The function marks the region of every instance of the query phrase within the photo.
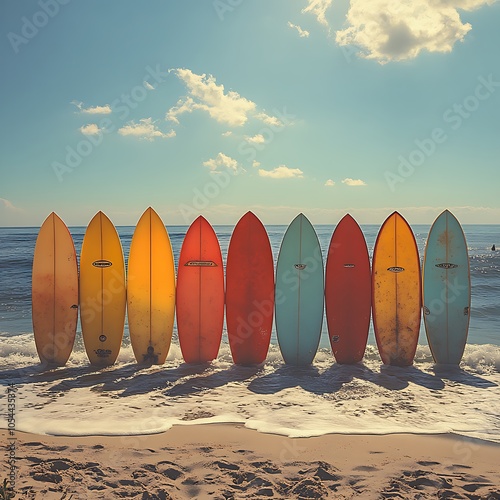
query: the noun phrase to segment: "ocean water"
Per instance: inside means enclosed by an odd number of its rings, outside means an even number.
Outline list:
[[[175,329],[173,342],[165,365],[142,368],[135,363],[126,325],[122,349],[115,366],[97,369],[88,364],[79,324],[74,350],[66,367],[46,371],[40,366],[34,343],[31,320],[31,267],[38,228],[0,228],[0,382],[4,387],[0,397],[0,428],[7,428],[7,383],[15,386],[15,426],[18,431],[68,435],[96,435],[111,434],[129,436],[159,432],[176,425],[216,422],[237,422],[256,430],[294,437],[318,436],[328,433],[454,433],[500,443],[500,252],[491,252],[493,243],[500,247],[500,225],[464,225],[470,256],[472,293],[471,318],[468,343],[460,368],[434,366],[422,324],[414,366],[402,368],[382,366],[371,327],[364,361],[354,366],[337,365],[331,353],[325,320],[319,350],[311,367],[299,369],[283,364],[274,330],[266,363],[255,367],[241,367],[233,365],[225,331],[218,359],[208,365],[188,365],[183,362]],[[168,227],[176,262],[187,226]],[[286,226],[267,226],[275,260]],[[321,225],[316,227],[325,258],[334,225]],[[231,226],[215,226],[225,260],[232,230]],[[371,256],[380,225],[362,225]],[[119,227],[118,230],[127,260],[134,227]],[[413,229],[422,256],[429,225],[414,225]],[[85,227],[70,228],[79,255]]]

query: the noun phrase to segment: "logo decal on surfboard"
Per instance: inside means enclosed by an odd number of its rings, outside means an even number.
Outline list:
[[[101,342],[105,342],[107,339],[106,335],[103,334],[99,336],[99,341]]]
[[[426,306],[423,307],[424,313],[425,315],[429,315],[430,313],[430,309]]]
[[[470,311],[468,310],[471,308],[467,307],[464,307],[464,315],[467,316],[468,316]]]
[[[94,351],[98,357],[105,358],[109,357],[111,354],[111,350],[107,349],[98,349]]]
[[[444,262],[446,263],[441,263],[434,265],[439,268],[448,269],[457,268],[458,266],[457,264],[449,263],[448,263]]]
[[[300,270],[304,270],[306,268],[306,264],[295,264],[294,267],[295,269]]]
[[[354,268],[355,266],[356,265],[351,263],[347,263],[342,266],[345,268]]]
[[[331,337],[331,341],[335,343],[339,341],[340,340],[340,336],[338,335],[334,335]]]
[[[100,259],[102,260],[97,260],[93,262],[92,263],[93,266],[99,268],[105,268],[110,267],[112,266],[112,262],[109,262],[111,261]]]
[[[212,261],[205,261],[197,260],[195,261],[189,261],[184,264],[185,266],[192,267],[217,267],[216,263]]]
[[[394,273],[399,273],[404,271],[405,269],[403,267],[395,266],[391,266],[393,267],[389,267],[387,270]]]

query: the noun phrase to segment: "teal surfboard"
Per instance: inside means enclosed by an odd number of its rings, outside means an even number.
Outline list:
[[[463,355],[467,339],[469,323],[471,294],[470,289],[470,269],[466,241],[461,225],[451,212],[446,210],[440,214],[431,227],[426,244],[423,267],[423,290],[424,320],[428,342],[435,362],[439,364],[459,364]]]
[[[320,339],[323,319],[324,270],[321,250],[317,235],[313,227],[309,221],[303,214],[299,214],[290,224],[282,241],[277,262],[275,296],[275,318],[278,342],[285,363],[295,365],[302,366],[311,364],[317,351]]]

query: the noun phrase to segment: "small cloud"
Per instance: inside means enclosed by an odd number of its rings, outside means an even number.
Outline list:
[[[19,208],[14,206],[14,204],[10,201],[4,198],[0,198],[0,203],[5,210],[12,212],[23,212],[23,210]]]
[[[326,12],[330,7],[334,0],[308,0],[308,5],[302,11],[302,13],[311,13],[316,16],[318,22],[330,30],[329,24],[326,18]]]
[[[111,114],[112,110],[110,106],[109,105],[89,107],[87,108],[84,107],[82,102],[74,101],[72,101],[72,104],[76,106],[79,110],[81,113],[88,114]]]
[[[88,136],[91,135],[98,135],[101,133],[101,129],[97,126],[99,125],[93,123],[93,124],[84,125],[79,129],[81,133]]]
[[[174,73],[187,89],[187,95],[179,99],[176,104],[167,111],[165,119],[179,125],[180,115],[199,110],[207,112],[211,118],[230,127],[239,127],[245,125],[250,118],[255,118],[269,125],[279,127],[285,126],[281,120],[257,109],[256,103],[242,96],[238,92],[231,90],[226,90],[223,84],[218,84],[213,75],[203,73],[199,75],[186,68],[179,68],[175,69],[169,69],[169,73]]]
[[[281,165],[270,171],[262,170],[264,169],[259,169],[258,174],[259,176],[277,179],[294,178],[303,178],[303,172],[299,169],[292,169],[284,165]]]
[[[262,165],[261,164],[261,163],[255,160],[253,160],[252,167],[256,168]]]
[[[344,185],[356,187],[354,186],[366,186],[366,184],[363,180],[359,179],[356,179],[346,178],[341,181]]]
[[[297,30],[298,33],[300,37],[305,37],[305,38],[309,37],[310,33],[308,32],[310,31],[304,30],[298,25],[292,24],[289,20],[288,25],[289,27],[293,29]]]
[[[255,114],[255,118],[262,121],[263,122],[267,125],[277,126],[278,127],[283,126],[283,123],[276,117],[267,115],[266,113],[262,112]]]
[[[227,131],[223,133],[222,134],[223,137],[228,137],[232,135],[232,131]]]
[[[324,185],[327,186],[334,186],[335,184],[335,183],[332,179],[328,179],[325,183]]]
[[[198,75],[187,69],[180,68],[169,71],[174,72],[177,76],[186,86],[190,96],[179,100],[176,106],[170,109],[167,113],[166,118],[175,123],[180,123],[178,118],[181,114],[195,110],[202,110],[208,112],[210,116],[218,122],[226,124],[233,127],[242,126],[247,122],[249,114],[255,111],[256,106],[255,103],[241,96],[236,91],[226,91],[223,84],[218,85],[215,78],[211,75],[202,74]]]
[[[156,88],[151,84],[147,81],[144,81],[143,84],[146,89],[151,91],[152,90],[156,90]]]
[[[167,133],[164,133],[158,129],[152,119],[152,118],[139,119],[139,123],[131,122],[118,130],[118,133],[123,136],[131,136],[150,141],[152,141],[156,138],[170,138],[176,135],[174,129]]]
[[[262,134],[258,134],[252,137],[246,137],[246,141],[251,144],[262,144],[266,142],[264,137]]]
[[[219,152],[216,158],[207,160],[208,161],[203,162],[203,166],[208,167],[212,173],[219,173],[221,167],[237,172],[239,166],[237,160],[230,157],[221,152]]]

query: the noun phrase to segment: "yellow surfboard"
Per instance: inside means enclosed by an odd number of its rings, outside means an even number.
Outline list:
[[[375,335],[380,355],[384,364],[403,366],[412,365],[418,341],[421,317],[421,276],[418,250],[412,230],[406,221],[397,211],[386,219],[379,232],[374,249],[372,268],[372,309]]]
[[[98,212],[88,225],[82,245],[80,265],[80,309],[83,339],[90,362],[95,365],[108,366],[114,363],[120,350],[124,328],[126,300],[125,273],[124,257],[120,240],[115,227],[104,213]]]
[[[150,207],[142,215],[136,227],[131,243],[128,264],[127,294],[128,312],[128,320],[131,343],[137,363],[163,364],[169,351],[173,330],[175,303],[175,269],[171,243],[165,226],[158,214]]]
[[[43,223],[40,229],[35,246],[32,275],[32,318],[36,348],[42,363],[62,366],[67,362],[72,350],[76,333],[78,310],[78,274],[77,259],[72,237],[66,225],[53,211]]]

